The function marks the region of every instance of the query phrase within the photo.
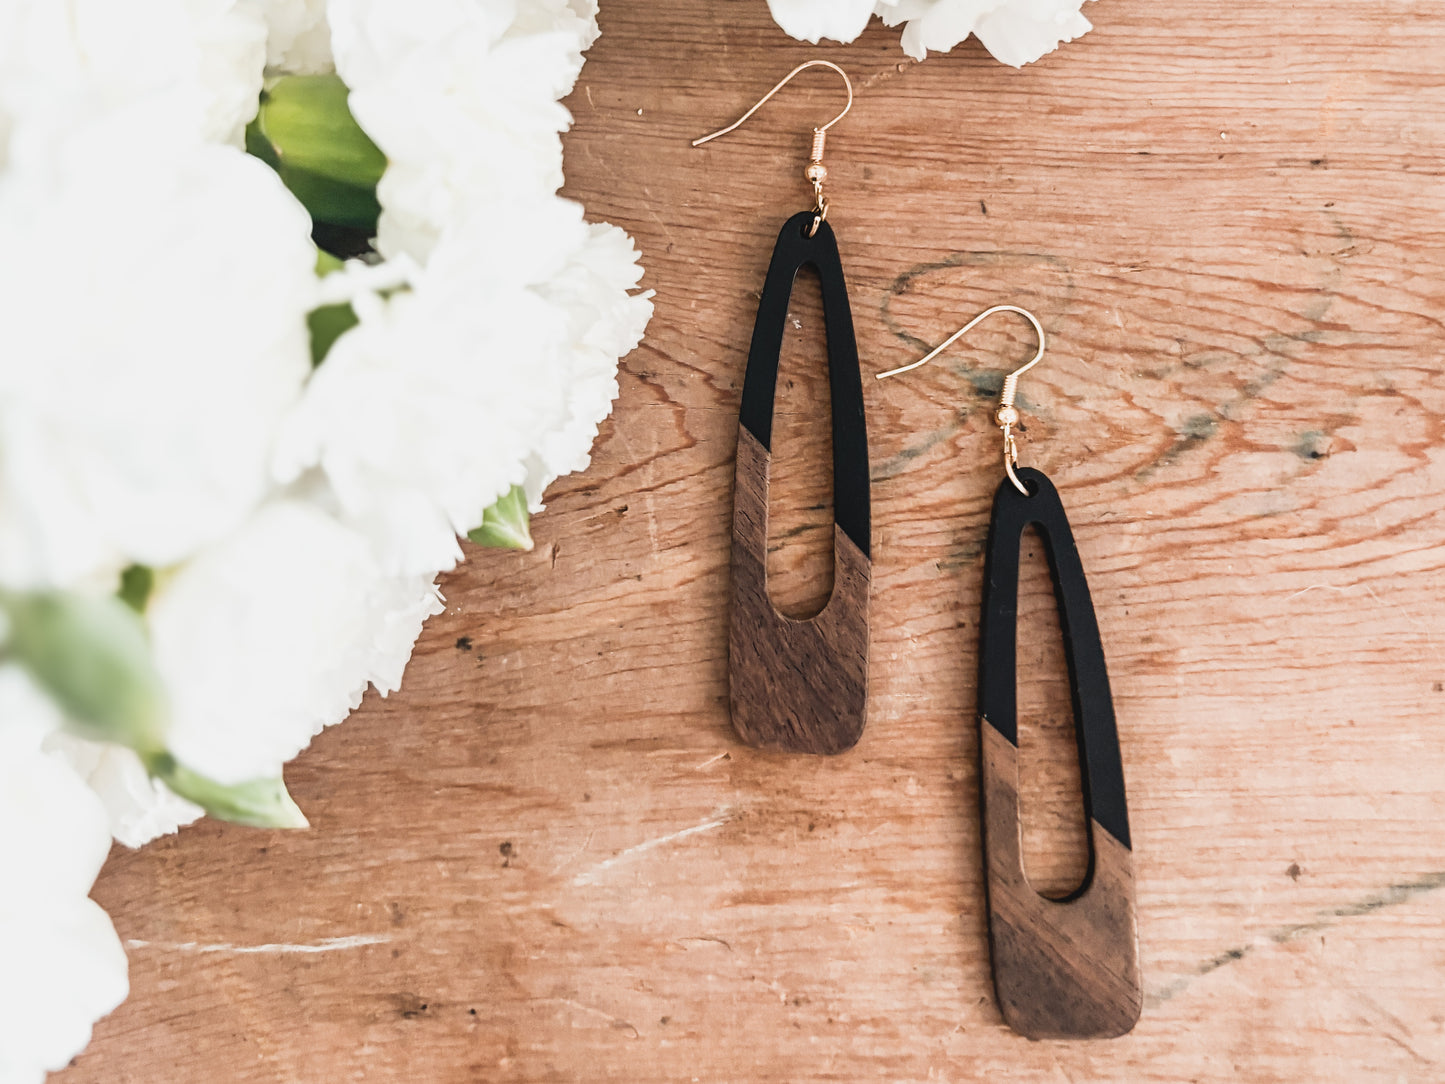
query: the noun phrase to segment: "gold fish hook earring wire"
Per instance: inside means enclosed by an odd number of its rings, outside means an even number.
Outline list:
[[[693,140],[691,146],[697,147],[736,130],[795,77],[803,71],[813,67],[827,67],[843,78],[847,94],[847,101],[842,111],[824,125],[814,128],[809,164],[804,171],[805,178],[812,185],[815,199],[814,218],[808,236],[812,238],[827,215],[828,202],[823,192],[823,185],[827,178],[828,172],[823,160],[827,131],[849,112],[853,103],[853,90],[850,79],[841,67],[827,60],[813,59],[798,65],[761,98],[737,120],[728,126]]]
[[[936,357],[988,317],[1001,312],[1011,312],[1024,317],[1031,324],[1037,335],[1037,350],[1030,360],[1010,373],[1005,378],[995,419],[1004,436],[1004,466],[1009,479],[1018,491],[1026,496],[1031,494],[1015,473],[1018,462],[1016,439],[1012,429],[1020,423],[1020,414],[1015,404],[1018,383],[1021,376],[1040,362],[1046,349],[1045,333],[1038,319],[1028,309],[1001,303],[980,313],[922,358],[914,362],[876,375],[876,379],[882,379],[914,370]]]

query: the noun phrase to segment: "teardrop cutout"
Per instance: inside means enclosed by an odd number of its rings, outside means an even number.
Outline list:
[[[987,548],[980,639],[979,713],[981,734],[983,829],[991,948],[995,987],[1003,1017],[1014,1030],[1031,1038],[1108,1037],[1129,1032],[1140,1015],[1143,997],[1138,958],[1133,866],[1121,756],[1105,659],[1085,575],[1059,495],[1043,472],[1026,468],[1016,472],[1030,494],[1023,495],[1004,479],[995,496]],[[1037,528],[1046,550],[1059,611],[1081,762],[1080,771],[1090,844],[1089,869],[1079,890],[1063,900],[1048,900],[1032,889],[1024,874],[1019,812],[1016,695],[1016,650],[1020,535],[1030,524]]]
[[[741,738],[753,747],[834,755],[855,745],[865,724],[869,638],[868,609],[871,578],[868,455],[859,364],[845,282],[833,229],[824,221],[811,238],[812,212],[792,216],[780,230],[759,304],[740,406],[734,494],[729,662],[731,718]],[[797,621],[779,613],[768,598],[766,582],[767,502],[774,397],[788,305],[795,276],[804,265],[816,268],[823,300],[832,408],[834,523],[834,589],[824,608],[812,618]]]

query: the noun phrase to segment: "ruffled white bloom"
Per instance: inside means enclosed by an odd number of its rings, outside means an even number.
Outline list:
[[[374,677],[384,692],[399,681],[402,640],[408,652],[425,616],[440,609],[430,575],[394,579],[380,573],[366,540],[310,503],[292,499],[268,504],[238,532],[185,564],[159,586],[147,609],[157,667],[172,697],[168,747],[182,764],[223,784],[275,776],[323,727],[343,720]]]
[[[8,2],[0,6],[0,40],[10,46],[0,73],[0,106],[7,104],[39,147],[76,123],[88,123],[109,114],[122,114],[137,143],[148,134],[240,143],[245,125],[256,112],[266,48],[266,27],[260,12],[247,0],[69,0],[65,3]]]
[[[930,51],[947,52],[974,34],[997,60],[1015,67],[1038,60],[1064,42],[1072,41],[1092,28],[1080,11],[1085,0],[875,0],[865,4],[860,0],[767,0],[775,20],[791,36],[816,43],[823,36],[848,43],[864,30],[870,12],[880,15],[887,26],[906,24],[900,41],[905,54],[922,61]]]
[[[16,169],[0,177],[0,294],[7,301],[0,329],[0,582],[14,587],[62,585],[133,562],[165,567],[238,526],[271,486],[268,464],[280,419],[296,399],[311,368],[306,320],[315,285],[309,218],[267,166],[231,147],[184,145],[173,153],[81,156],[59,179]]]
[[[334,65],[331,54],[330,29],[327,20],[327,0],[250,0],[260,8],[268,28],[266,63],[268,69],[294,74],[316,74],[332,70]]]
[[[351,90],[349,105],[359,124],[387,156],[389,165],[377,191],[383,208],[376,247],[386,256],[405,253],[424,261],[446,228],[482,206],[499,216],[501,203],[553,193],[563,183],[560,136],[572,119],[559,100],[575,83],[585,49],[596,37],[595,20],[556,0],[532,5],[497,4],[480,6],[460,0],[332,0],[329,8],[337,69]]]
[[[128,993],[126,958],[109,918],[87,895],[109,850],[110,836],[102,803],[68,766],[39,750],[41,735],[55,723],[54,710],[17,667],[0,667],[0,824],[5,825],[6,890],[0,893],[0,1081],[40,1084],[47,1070],[62,1069],[88,1042],[93,1021],[115,1008]]]
[[[584,465],[596,428],[616,394],[616,358],[635,346],[651,313],[650,295],[628,295],[640,276],[632,243],[618,229],[586,225],[576,204],[550,198],[448,230],[411,287],[388,298],[358,296],[354,304],[361,323],[336,341],[286,429],[277,466],[286,481],[317,465],[324,471],[346,520],[372,538],[388,573],[406,575],[451,567],[462,555],[456,536],[478,525],[487,506],[532,475],[534,495],[558,473]]]
[[[651,313],[650,295],[631,296],[641,273],[629,238],[614,227],[585,225],[577,207],[546,196],[562,183],[560,133],[571,119],[557,100],[575,84],[584,50],[597,36],[592,0],[554,0],[480,8],[460,0],[437,0],[420,6],[401,0],[332,0],[330,12],[338,70],[351,88],[350,107],[390,161],[377,191],[383,207],[377,247],[406,269],[411,289],[384,298],[351,293],[361,323],[335,343],[288,429],[277,463],[283,481],[319,465],[337,496],[344,519],[372,538],[387,570],[399,574],[449,567],[461,556],[456,536],[480,524],[483,510],[519,483],[535,507],[545,486],[560,473],[585,466],[597,426],[616,395],[616,359],[635,346]]]

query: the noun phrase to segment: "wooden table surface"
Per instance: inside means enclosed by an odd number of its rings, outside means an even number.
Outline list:
[[[1445,8],[1380,0],[1320,0],[1307,6],[1106,0],[1088,6],[1096,31],[1022,73],[1001,67],[974,44],[914,65],[879,26],[850,47],[793,43],[770,24],[763,2],[612,2],[571,104],[567,192],[638,238],[658,308],[587,472],[554,485],[530,555],[475,550],[444,582],[448,611],[428,624],[401,690],[320,737],[289,774],[312,831],[274,835],[206,822],[132,854],[118,849],[94,891],[130,947],[132,994],[60,1082],[562,1081],[1438,1081],[1445,1077],[1445,385],[1440,376],[1445,277]],[[989,416],[1002,373],[1030,350],[1026,328],[1001,317],[932,366],[881,385],[871,379],[1001,300],[1033,308],[1052,348],[1023,384],[1024,462],[1046,470],[1062,491],[1088,571],[1113,680],[1132,814],[1146,1008],[1133,1034],[1110,1042],[1028,1042],[1003,1027],[990,990],[979,851],[974,668],[982,550],[1000,443]],[[868,728],[855,750],[831,760],[759,754],[736,741],[727,717],[726,650],[730,498],[738,400],[753,312],[778,225],[805,204],[806,130],[836,109],[833,76],[813,72],[737,134],[695,151],[687,139],[729,121],[795,63],[820,54],[847,66],[859,97],[829,143],[830,190],[865,373],[873,481],[872,685]],[[827,597],[831,521],[819,304],[814,287],[797,292],[778,405],[771,565],[777,604],[794,613]],[[1036,887],[1066,889],[1084,869],[1067,697],[1042,563],[1029,549],[1021,681],[1027,864]]]

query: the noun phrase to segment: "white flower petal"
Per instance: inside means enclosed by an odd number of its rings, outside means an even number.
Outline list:
[[[992,55],[1003,63],[1016,67],[1035,61],[1057,48],[1059,44],[1071,41],[1089,31],[1092,25],[1081,13],[1082,0],[1015,0],[994,9],[979,20],[975,33]]]
[[[374,610],[379,616],[373,620],[374,630],[368,655],[366,677],[382,696],[400,688],[403,674],[426,618],[442,612],[445,607],[441,594],[430,576],[392,578],[379,585],[374,602]]]
[[[824,38],[850,43],[861,34],[874,11],[874,0],[768,0],[769,9],[775,21],[789,36],[815,44]]]

